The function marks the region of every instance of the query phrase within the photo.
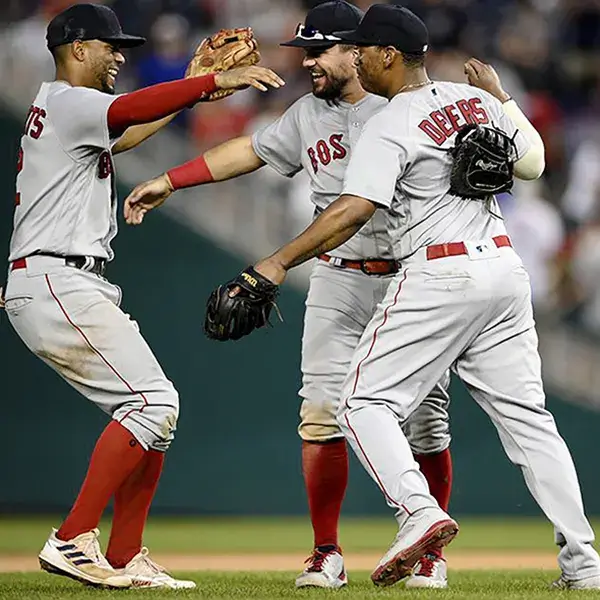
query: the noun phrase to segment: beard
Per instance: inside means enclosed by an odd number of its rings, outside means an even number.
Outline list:
[[[342,96],[342,93],[349,80],[349,78],[336,77],[332,75],[326,74],[326,81],[325,85],[316,88],[313,81],[313,93],[315,97],[331,102],[335,102],[340,100]]]
[[[115,88],[109,81],[109,77],[108,73],[106,73],[101,77],[99,79],[101,87],[101,91],[108,94],[113,95],[115,94]]]
[[[112,95],[116,94],[115,89],[109,74],[109,70],[113,64],[105,64],[101,62],[96,62],[93,67],[95,78],[97,84],[96,88],[104,93]]]

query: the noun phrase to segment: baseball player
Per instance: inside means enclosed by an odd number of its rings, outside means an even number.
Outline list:
[[[310,279],[302,344],[302,384],[299,433],[302,440],[302,466],[314,536],[314,549],[305,569],[296,580],[296,587],[311,586],[338,588],[348,583],[338,539],[338,520],[348,480],[347,447],[336,418],[342,386],[353,353],[365,328],[398,268],[392,241],[388,234],[387,214],[379,210],[360,233],[334,253],[320,255]],[[281,45],[304,48],[303,66],[310,72],[313,90],[299,100],[280,118],[251,137],[238,138],[208,151],[201,157],[135,189],[126,202],[126,216],[130,222],[164,200],[172,190],[208,182],[225,180],[257,169],[267,164],[290,178],[303,168],[310,175],[312,200],[317,215],[341,194],[344,176],[353,147],[365,122],[387,104],[384,99],[364,92],[359,83],[354,65],[354,46],[341,44],[332,31],[357,27],[363,13],[347,2],[337,0],[324,3],[309,11],[304,23],[298,26],[294,39]],[[449,447],[450,439],[447,409],[449,377],[445,375],[405,426],[411,448],[428,480],[431,491],[445,510],[448,505],[452,477]],[[434,550],[421,561],[408,585],[414,587],[447,587],[446,566],[440,552]]]
[[[388,99],[389,103],[367,122],[349,160],[342,194],[299,237],[253,268],[276,285],[283,281],[288,269],[345,243],[370,220],[378,207],[388,208],[394,244],[401,266],[358,343],[344,386],[338,414],[339,425],[366,470],[377,483],[398,520],[399,533],[371,576],[377,585],[390,585],[407,576],[422,554],[451,542],[459,527],[431,496],[398,423],[408,418],[451,366],[493,421],[508,457],[520,467],[530,492],[555,528],[561,577],[554,585],[569,589],[600,589],[600,560],[592,545],[594,534],[584,513],[577,476],[569,451],[545,405],[528,276],[508,237],[495,198],[487,192],[476,199],[450,192],[456,167],[475,194],[512,178],[537,179],[545,169],[543,141],[512,99],[505,93],[493,69],[474,59],[464,65],[471,85],[429,81],[424,65],[429,35],[422,21],[402,6],[372,4],[356,30],[336,33],[342,42],[358,44],[357,72],[364,89]],[[511,147],[510,159],[497,160],[487,149],[500,150]],[[470,148],[470,154],[461,152],[459,144]],[[482,141],[474,146],[469,138]]]
[[[124,34],[115,13],[105,5],[77,4],[58,15],[47,26],[47,44],[56,64],[56,80],[42,83],[28,113],[19,153],[14,222],[5,306],[11,324],[28,348],[76,389],[112,418],[95,446],[86,477],[73,508],[58,530],[53,529],[38,558],[43,569],[93,585],[115,588],[132,587],[194,588],[195,582],[174,579],[150,559],[147,548],[142,548],[142,532],[163,465],[164,455],[174,437],[179,410],[179,397],[134,323],[119,307],[122,291],[104,278],[106,262],[114,258],[110,243],[117,231],[115,178],[112,155],[137,145],[165,124],[173,114],[218,91],[236,89],[250,85],[266,90],[265,85],[278,87],[283,83],[273,71],[253,66],[159,85],[116,97],[115,80],[125,60],[121,49],[142,45],[145,38]],[[97,525],[110,498],[114,496],[114,517],[106,558],[100,550]]]

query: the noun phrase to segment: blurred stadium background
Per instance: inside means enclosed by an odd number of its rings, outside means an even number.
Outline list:
[[[183,399],[178,435],[169,455],[152,514],[211,518],[304,516],[307,512],[300,471],[300,444],[297,436],[300,339],[308,268],[299,270],[284,289],[281,306],[286,322],[234,344],[216,345],[202,337],[204,302],[211,288],[302,230],[312,216],[304,175],[288,181],[267,168],[239,180],[180,192],[138,229],[122,228],[108,277],[124,289],[124,309],[135,317]],[[600,429],[600,6],[598,0],[408,0],[404,3],[425,19],[432,33],[429,73],[436,79],[463,80],[462,62],[472,54],[495,65],[505,85],[541,133],[547,148],[547,171],[542,181],[516,186],[514,194],[501,199],[509,231],[531,274],[549,402],[578,466],[587,512],[600,516],[600,485],[594,441]],[[142,147],[116,159],[122,198],[137,183],[229,138],[252,131],[276,117],[310,86],[300,66],[301,53],[279,46],[317,1],[303,0],[106,0],[116,10],[126,30],[148,36],[150,44],[130,53],[118,83],[120,92],[180,77],[198,40],[222,27],[252,25],[261,45],[263,63],[279,72],[288,82],[284,89],[264,94],[248,90],[223,101],[191,109]],[[73,499],[104,417],[28,353],[10,328],[4,314],[0,315],[1,381],[3,458],[0,470],[0,528],[4,554],[18,549],[19,532],[35,532],[40,544],[55,519],[17,521],[17,515],[64,514]],[[508,518],[541,517],[518,473],[504,457],[494,429],[458,383],[453,386],[452,424],[455,485],[450,511],[455,515],[484,517],[495,533],[487,541],[503,548],[502,534],[518,545],[532,530],[507,527]],[[0,205],[1,260],[5,261],[11,225],[16,155],[24,115],[41,80],[53,78],[51,58],[45,47],[45,27],[52,16],[73,2],[61,0],[3,0],[0,6],[0,186],[4,200]],[[376,539],[381,551],[394,530],[392,520],[377,489],[354,461],[343,515],[354,518],[387,516],[386,535]],[[261,549],[272,534],[282,544],[288,526],[295,550],[310,548],[310,526],[307,520],[287,522],[257,543]],[[165,547],[186,552],[192,532],[207,536],[205,529],[184,525]],[[242,533],[223,538],[245,551]],[[552,545],[551,528],[543,526],[546,543]],[[369,531],[378,531],[372,520],[363,522]],[[365,10],[372,1],[355,0]]]

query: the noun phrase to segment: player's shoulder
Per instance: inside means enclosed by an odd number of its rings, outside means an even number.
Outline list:
[[[446,89],[454,92],[458,96],[466,98],[478,97],[479,98],[488,104],[498,105],[499,101],[492,94],[480,88],[471,85],[467,83],[457,82],[442,82]]]
[[[377,112],[390,103],[386,98],[370,93],[368,93],[362,102],[365,108],[374,112]]]
[[[46,83],[49,97],[59,96],[63,97],[67,96],[72,97],[79,96],[84,97],[89,97],[99,95],[105,95],[104,93],[92,88],[80,86],[73,86],[64,81],[54,81]]]
[[[47,101],[49,107],[76,111],[80,106],[82,110],[93,109],[94,105],[99,101],[106,99],[114,100],[116,96],[109,95],[98,90],[81,86],[72,86],[66,82],[60,81],[54,81],[47,84]]]
[[[406,119],[403,111],[398,111],[392,103],[386,100],[383,104],[378,103],[376,109],[366,122],[362,131],[368,131],[370,135],[377,134],[388,136],[399,132],[404,129],[403,124]]]
[[[311,93],[307,93],[296,100],[289,106],[286,112],[290,112],[297,113],[304,111],[310,110],[314,110],[318,105],[317,98]]]
[[[311,120],[318,110],[315,103],[313,94],[308,93],[293,101],[286,109],[285,109],[281,115],[279,120],[292,121],[299,123],[307,119]]]

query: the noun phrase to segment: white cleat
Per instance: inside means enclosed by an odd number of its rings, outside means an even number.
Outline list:
[[[132,588],[157,588],[180,589],[192,589],[196,588],[196,583],[188,580],[178,580],[173,577],[162,567],[150,559],[148,555],[148,549],[144,546],[139,553],[134,556],[121,572],[132,580]]]
[[[600,576],[594,576],[581,579],[570,580],[561,575],[560,578],[552,583],[552,587],[555,588],[565,590],[600,590]]]
[[[113,569],[101,552],[98,540],[99,533],[98,528],[82,534],[68,541],[59,540],[56,536],[57,529],[52,529],[51,533],[39,555],[39,562],[42,569],[50,573],[69,577],[87,585],[110,588],[129,588],[132,584],[131,579]]]
[[[307,587],[315,587],[337,589],[347,585],[348,581],[344,566],[343,558],[338,548],[333,547],[331,550],[322,551],[316,548],[307,560],[308,566],[297,578],[295,584],[296,588]]]
[[[419,560],[411,576],[407,579],[405,587],[409,589],[427,588],[432,589],[444,589],[448,587],[446,561],[441,557],[435,554],[428,553]]]
[[[394,541],[371,575],[371,579],[376,586],[390,586],[411,574],[419,559],[429,552],[439,550],[450,543],[458,533],[458,524],[439,508],[426,508],[413,513],[405,522],[399,531]]]

